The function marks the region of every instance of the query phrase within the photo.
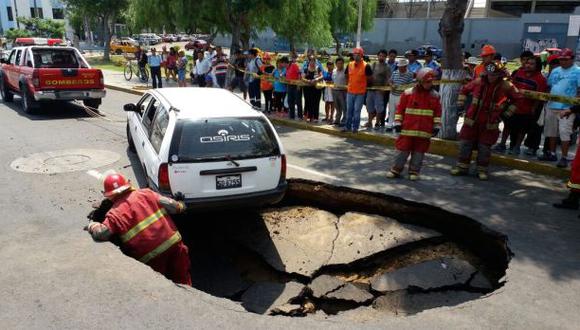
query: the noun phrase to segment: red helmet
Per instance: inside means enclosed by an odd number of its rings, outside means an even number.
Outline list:
[[[362,47],[357,47],[355,48],[354,48],[352,52],[354,53],[352,54],[357,54],[361,56],[361,57],[364,56],[364,51]]]
[[[571,49],[567,48],[566,48],[564,49],[563,49],[559,56],[559,59],[573,59],[575,55],[573,51]]]
[[[496,53],[496,52],[495,48],[491,45],[484,45],[482,48],[480,56],[484,56],[495,55]]]
[[[104,191],[103,195],[108,198],[119,194],[131,188],[131,184],[128,181],[123,175],[119,174],[111,174],[106,177],[104,181]]]
[[[417,72],[416,77],[417,81],[422,82],[430,82],[436,79],[435,71],[434,70],[428,67],[424,67]]]

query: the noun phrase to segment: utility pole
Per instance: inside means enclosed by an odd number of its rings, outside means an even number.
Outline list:
[[[357,36],[356,47],[360,47],[361,43],[361,38],[362,20],[362,16],[363,0],[359,0],[358,19]]]
[[[16,21],[17,29],[20,29],[19,21],[18,20],[18,11],[17,4],[16,0],[14,0],[14,14],[13,16]]]

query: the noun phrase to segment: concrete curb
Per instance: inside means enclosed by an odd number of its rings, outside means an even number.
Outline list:
[[[305,122],[273,117],[269,119],[275,124],[298,129],[307,130],[334,136],[382,145],[389,147],[394,147],[396,139],[395,136],[374,134],[362,131],[357,134],[342,132],[338,129],[328,125],[323,126],[310,124]],[[497,165],[538,174],[550,176],[565,179],[569,178],[571,170],[558,168],[552,163],[542,163],[542,162],[516,158],[505,155],[492,154],[491,162],[492,166]],[[458,151],[458,143],[455,141],[451,141],[433,138],[430,146],[429,153],[444,156],[453,157],[457,157]],[[105,84],[106,88],[136,95],[141,95],[145,92],[128,88],[115,85]]]

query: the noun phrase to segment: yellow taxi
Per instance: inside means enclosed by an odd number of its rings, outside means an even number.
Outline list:
[[[110,51],[115,54],[120,55],[124,53],[134,53],[137,51],[137,47],[138,43],[135,42],[130,40],[113,40],[110,44]]]

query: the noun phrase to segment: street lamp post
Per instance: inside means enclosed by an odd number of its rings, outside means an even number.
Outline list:
[[[357,35],[356,47],[360,47],[361,43],[361,38],[362,20],[362,16],[363,0],[359,0],[358,18]]]

